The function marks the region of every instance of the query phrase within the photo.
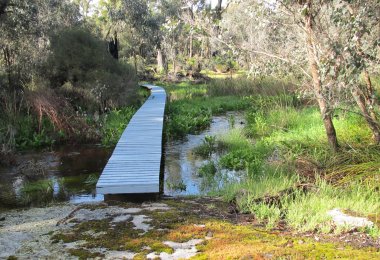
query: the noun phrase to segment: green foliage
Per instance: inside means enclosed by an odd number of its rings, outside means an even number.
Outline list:
[[[25,183],[22,187],[21,190],[20,194],[18,198],[20,205],[30,205],[34,202],[38,201],[39,203],[42,202],[47,202],[51,201],[53,197],[54,187],[52,180],[46,179],[42,180],[39,180]]]
[[[166,184],[169,190],[182,191],[186,191],[187,187],[185,183],[184,183],[182,179],[181,181],[177,182],[173,182],[167,181]]]
[[[132,117],[136,111],[136,109],[132,107],[125,107],[121,109],[115,109],[108,113],[103,116],[103,121],[101,131],[102,139],[102,143],[107,146],[111,146],[116,144],[120,138],[121,135],[125,129],[129,122]]]
[[[206,158],[210,157],[212,153],[216,150],[216,136],[212,136],[206,135],[203,140],[201,145],[197,146],[193,151],[195,154],[204,158]]]
[[[251,99],[249,98],[242,99],[236,96],[223,96],[210,98],[207,93],[207,89],[205,85],[195,85],[187,83],[183,83],[178,85],[164,85],[172,101],[168,105],[167,110],[166,133],[168,137],[177,139],[185,136],[190,133],[193,134],[205,129],[210,125],[212,115],[222,114],[228,111],[244,110],[251,106]]]
[[[282,206],[286,207],[287,211],[286,219],[291,226],[302,231],[307,231],[317,229],[322,232],[329,232],[332,228],[330,221],[332,220],[327,216],[326,211],[336,208],[344,210],[348,210],[356,212],[363,216],[367,216],[372,213],[380,211],[380,202],[379,191],[362,183],[351,183],[351,185],[345,188],[335,188],[321,180],[317,184],[317,191],[312,193],[304,194],[297,194],[295,199],[284,201]]]
[[[21,149],[26,149],[31,147],[36,148],[46,146],[50,146],[61,141],[64,136],[62,132],[56,132],[51,122],[47,118],[43,117],[41,127],[41,131],[36,131],[39,129],[36,129],[38,124],[37,119],[30,115],[25,116],[19,116],[18,118],[16,127],[18,130],[15,136],[16,148]]]
[[[205,129],[211,124],[211,116],[231,111],[246,109],[250,105],[250,101],[247,99],[241,99],[237,97],[218,97],[213,99],[203,98],[195,98],[191,100],[184,100],[174,101],[169,104],[167,110],[168,119],[166,123],[167,136],[174,138],[181,138],[190,133],[193,134]]]
[[[328,148],[318,109],[311,107],[302,107],[290,96],[283,95],[274,97],[262,96],[250,97],[252,106],[246,113],[247,123],[245,129],[233,129],[228,133],[218,138],[216,146],[220,148],[221,156],[215,165],[207,164],[199,170],[208,181],[212,169],[225,169],[238,171],[239,178],[223,180],[222,185],[212,190],[211,194],[222,195],[226,201],[234,201],[240,211],[253,214],[269,228],[275,227],[282,220],[286,220],[289,226],[299,231],[342,232],[345,228],[334,228],[327,211],[336,208],[349,211],[364,217],[378,215],[380,211],[378,183],[380,151],[377,146],[370,145],[370,130],[364,126],[364,119],[357,114],[343,111],[335,113],[334,121],[338,135],[341,139],[342,146],[339,153],[335,153]],[[299,188],[299,182],[310,182],[314,187],[306,191]],[[366,232],[374,236],[378,236],[378,226],[367,228]],[[309,165],[298,165],[299,161],[308,161]],[[314,177],[318,173],[323,174],[323,178]]]
[[[274,228],[276,224],[277,224],[281,217],[281,210],[279,207],[272,205],[268,205],[264,203],[251,203],[249,207],[249,212],[253,213],[258,220],[267,222],[266,223],[266,227],[269,228]]]
[[[76,27],[58,32],[52,39],[51,48],[51,54],[48,62],[51,72],[50,77],[54,87],[59,87],[65,84],[72,85],[61,90],[72,99],[70,100],[83,108],[92,110],[101,109],[123,105],[129,100],[136,96],[136,77],[133,70],[129,65],[123,64],[114,59],[108,52],[106,43],[98,38],[89,31],[83,28]]]
[[[228,54],[224,55],[220,55],[213,57],[212,62],[213,69],[220,73],[232,72],[232,71],[238,67],[238,65],[236,61],[231,54]]]
[[[212,79],[207,85],[207,93],[211,96],[226,96],[230,95],[237,96],[255,96],[259,95],[264,96],[278,96],[282,94],[287,95],[291,94],[295,89],[294,85],[291,81],[281,80],[274,78],[269,77],[257,79],[253,79],[245,77],[240,77],[236,78]]]
[[[197,174],[199,175],[197,176],[203,177],[214,176],[217,172],[216,164],[212,161],[209,162],[203,165],[199,168]]]

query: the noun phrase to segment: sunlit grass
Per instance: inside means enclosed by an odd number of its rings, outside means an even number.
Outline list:
[[[226,201],[235,201],[239,211],[253,213],[256,218],[264,222],[269,228],[274,226],[282,219],[286,220],[289,226],[300,231],[315,231],[327,233],[334,229],[331,218],[327,215],[328,211],[336,208],[353,211],[362,216],[366,216],[380,213],[380,195],[377,184],[379,175],[380,151],[377,147],[371,145],[370,132],[363,119],[358,114],[338,113],[334,119],[335,126],[341,143],[341,150],[337,153],[331,151],[328,147],[324,130],[318,109],[314,107],[279,106],[275,103],[272,107],[268,106],[252,107],[247,113],[247,126],[243,131],[235,129],[218,139],[223,145],[225,152],[218,163],[224,168],[245,171],[246,177],[237,182],[226,183],[220,193]],[[306,191],[297,189],[297,184],[309,180],[298,173],[295,163],[300,157],[311,161],[320,168],[319,174],[327,174],[326,177],[317,178],[317,182],[308,184],[314,187]],[[366,231],[376,236],[378,226]],[[273,204],[264,201],[268,196],[277,202]],[[277,194],[285,191],[282,197],[276,198]],[[335,233],[345,230],[335,229]]]
[[[211,122],[212,116],[232,110],[245,110],[247,125],[242,129],[233,129],[221,136],[217,136],[216,143],[211,150],[205,146],[199,147],[199,152],[205,158],[209,158],[210,153],[216,153],[220,156],[217,161],[206,163],[199,172],[210,186],[212,195],[220,195],[227,201],[233,201],[240,211],[253,214],[269,228],[275,227],[279,222],[285,220],[289,227],[299,231],[334,232],[344,231],[333,226],[327,211],[336,208],[353,211],[360,216],[376,215],[380,213],[379,194],[377,182],[379,176],[380,150],[377,146],[371,145],[371,133],[364,120],[358,113],[350,113],[342,110],[336,111],[333,118],[340,145],[339,153],[333,151],[329,148],[319,109],[314,106],[303,106],[302,101],[292,94],[292,84],[271,79],[253,80],[238,78],[232,79],[227,77],[222,79],[214,79],[206,84],[197,85],[186,83],[176,86],[171,85],[166,87],[173,98],[168,107],[168,131],[172,136],[181,137],[188,133],[195,133],[208,127]],[[239,178],[225,178],[220,185],[221,171],[239,172]],[[315,168],[307,169],[299,169],[296,162],[300,160],[309,162]],[[375,236],[379,234],[376,226],[365,231]],[[306,189],[299,189],[303,185],[308,185]],[[212,184],[213,179],[219,184]]]

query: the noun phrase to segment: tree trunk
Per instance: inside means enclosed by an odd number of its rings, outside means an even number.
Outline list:
[[[10,52],[9,47],[5,46],[7,47],[3,47],[3,54],[4,60],[6,67],[6,71],[8,83],[8,87],[10,91],[12,88],[13,83],[12,80],[12,70],[11,66],[12,66],[11,56]]]
[[[115,30],[114,35],[114,42],[115,46],[114,55],[113,55],[115,59],[118,59],[119,57],[119,52],[118,54],[119,49],[118,51],[119,46],[117,33]]]
[[[116,59],[120,58],[119,57],[118,52],[118,42],[117,33],[115,30],[114,35],[114,37],[110,40],[108,44],[109,44],[109,51],[112,56]]]
[[[162,51],[159,47],[157,50],[157,72],[160,73],[164,71],[164,59]]]
[[[135,70],[136,76],[138,72],[137,63],[137,56],[135,51],[133,51],[134,64]]]
[[[215,8],[216,18],[217,20],[221,20],[222,6],[222,0],[218,0],[218,1]]]
[[[315,45],[313,35],[313,28],[312,5],[312,0],[308,0],[307,4],[308,6],[308,10],[305,16],[305,29],[306,37],[307,49],[309,64],[312,76],[313,87],[313,91],[318,103],[327,136],[328,142],[333,151],[337,151],[339,147],[335,129],[332,119],[331,112],[332,112],[330,107],[323,95],[322,83],[320,79],[320,73],[318,67],[314,45]]]
[[[373,120],[377,121],[377,117],[375,113],[374,109],[377,103],[376,97],[372,84],[368,71],[365,68],[364,70],[364,77],[366,84],[366,93],[365,97],[367,106],[369,110],[371,117]]]
[[[192,32],[190,32],[189,41],[189,58],[192,58],[193,54],[193,36]]]
[[[367,108],[366,104],[365,99],[361,94],[359,88],[360,87],[356,87],[352,89],[352,94],[364,117],[371,130],[373,135],[372,137],[375,143],[378,144],[380,143],[380,126],[375,117],[375,120],[372,116]]]
[[[173,48],[172,53],[173,61],[172,59],[173,68],[173,72],[176,77],[177,72],[176,57],[177,52],[176,48]]]
[[[0,17],[6,13],[6,9],[9,3],[9,0],[3,0],[1,1],[0,2]]]

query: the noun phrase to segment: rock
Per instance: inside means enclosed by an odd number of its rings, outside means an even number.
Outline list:
[[[213,235],[214,234],[210,231],[208,231],[206,237],[205,237],[207,240],[212,239]]]
[[[144,233],[145,233],[151,229],[153,228],[149,225],[150,224],[145,223],[151,221],[151,219],[144,215],[137,215],[133,217],[132,223],[133,223],[135,227],[134,229],[140,229],[144,231]]]
[[[205,228],[207,226],[203,224],[194,224],[195,227],[201,228]]]
[[[178,243],[170,241],[165,241],[164,244],[174,249],[174,251],[171,255],[165,252],[161,252],[158,256],[158,254],[154,252],[147,255],[147,259],[154,259],[159,258],[162,260],[186,259],[188,259],[195,256],[197,253],[196,245],[201,243],[204,241],[201,239],[193,239],[183,243]]]
[[[335,225],[339,227],[348,227],[352,229],[362,227],[371,227],[375,224],[373,222],[368,220],[367,218],[350,216],[344,213],[338,209],[334,209],[327,212],[327,214],[332,217],[332,219]]]
[[[118,216],[116,217],[111,221],[112,223],[125,222],[132,217],[130,216],[132,215],[120,215],[122,216]]]
[[[127,251],[107,251],[106,253],[105,251],[105,255],[104,259],[133,259],[136,254],[136,253],[131,252]]]
[[[151,211],[160,210],[165,210],[163,211],[170,210],[170,207],[167,205],[163,203],[145,203],[141,206],[145,208],[144,209]]]

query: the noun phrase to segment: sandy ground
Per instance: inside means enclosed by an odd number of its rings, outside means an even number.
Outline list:
[[[101,207],[94,209],[83,208],[84,204],[78,205],[73,205],[65,204],[43,208],[35,208],[24,210],[13,210],[0,214],[0,259],[5,259],[11,256],[15,256],[19,259],[75,259],[77,258],[69,254],[68,250],[78,248],[86,242],[80,241],[65,244],[61,241],[52,244],[51,237],[58,232],[68,232],[72,226],[76,223],[92,220],[112,219],[111,223],[127,222],[129,221],[134,224],[134,229],[141,230],[142,235],[153,228],[149,223],[152,219],[139,213],[144,210],[153,211],[164,211],[170,209],[166,204],[160,203],[150,203],[148,204],[143,204],[139,207],[129,208],[124,208],[116,206]],[[204,240],[200,239],[190,241],[183,243],[176,243],[169,241],[163,242],[174,249],[172,254],[152,252],[147,258],[154,258],[159,256],[162,259],[185,259],[197,254],[195,246]],[[111,251],[101,248],[96,248],[92,251],[102,253],[106,259],[132,259],[137,253],[126,251]],[[89,230],[88,233],[95,238],[100,235]]]
[[[243,248],[248,251],[252,249],[246,245],[247,240],[265,249],[267,245],[276,250],[265,253],[259,252],[264,259],[274,254],[278,256],[289,256],[289,251],[293,244],[293,240],[303,242],[297,247],[304,247],[308,249],[294,248],[292,252],[295,256],[308,256],[310,246],[314,247],[325,242],[334,244],[321,245],[322,253],[326,250],[334,253],[340,253],[340,248],[344,248],[348,245],[352,246],[357,254],[373,252],[367,256],[380,256],[380,239],[373,239],[369,235],[355,229],[342,234],[318,234],[311,232],[303,234],[293,234],[285,228],[282,232],[278,226],[276,231],[278,235],[274,236],[272,231],[257,229],[260,224],[255,222],[254,216],[248,215],[231,213],[227,204],[221,204],[216,200],[189,200],[184,201],[178,200],[163,200],[163,202],[137,203],[103,203],[79,204],[75,205],[66,203],[43,208],[34,208],[22,210],[12,210],[0,213],[0,260],[15,256],[19,259],[77,259],[81,252],[85,252],[99,259],[131,259],[142,256],[148,259],[187,259],[197,255],[202,246],[212,244],[217,248],[218,242],[227,241],[221,250],[228,245],[231,249],[225,251],[240,257],[244,252],[236,252],[235,247]],[[328,212],[336,225],[352,225],[360,227],[374,225],[366,219],[347,215],[337,208]],[[235,228],[243,242],[236,241],[235,234],[223,229],[224,222],[231,223],[230,228]],[[210,226],[204,221],[210,217],[218,220],[217,224]],[[118,242],[117,247],[112,239],[116,237],[125,239]],[[271,240],[264,240],[260,238],[263,234],[271,236]],[[277,243],[284,240],[289,240],[285,247]],[[90,223],[97,223],[101,226],[94,226]],[[175,232],[170,233],[177,224]],[[125,242],[132,243],[127,247]],[[63,241],[65,236],[70,238]],[[127,249],[136,251],[122,251]],[[213,250],[212,245],[208,249]]]
[[[58,243],[52,244],[50,238],[51,234],[57,230],[69,228],[69,225],[56,226],[58,221],[72,212],[76,206],[72,205],[61,205],[45,208],[34,208],[26,210],[15,210],[0,214],[0,219],[5,219],[0,222],[0,260],[12,256],[16,256],[21,259],[26,258],[53,258],[68,259],[70,257],[65,250],[63,243]]]

